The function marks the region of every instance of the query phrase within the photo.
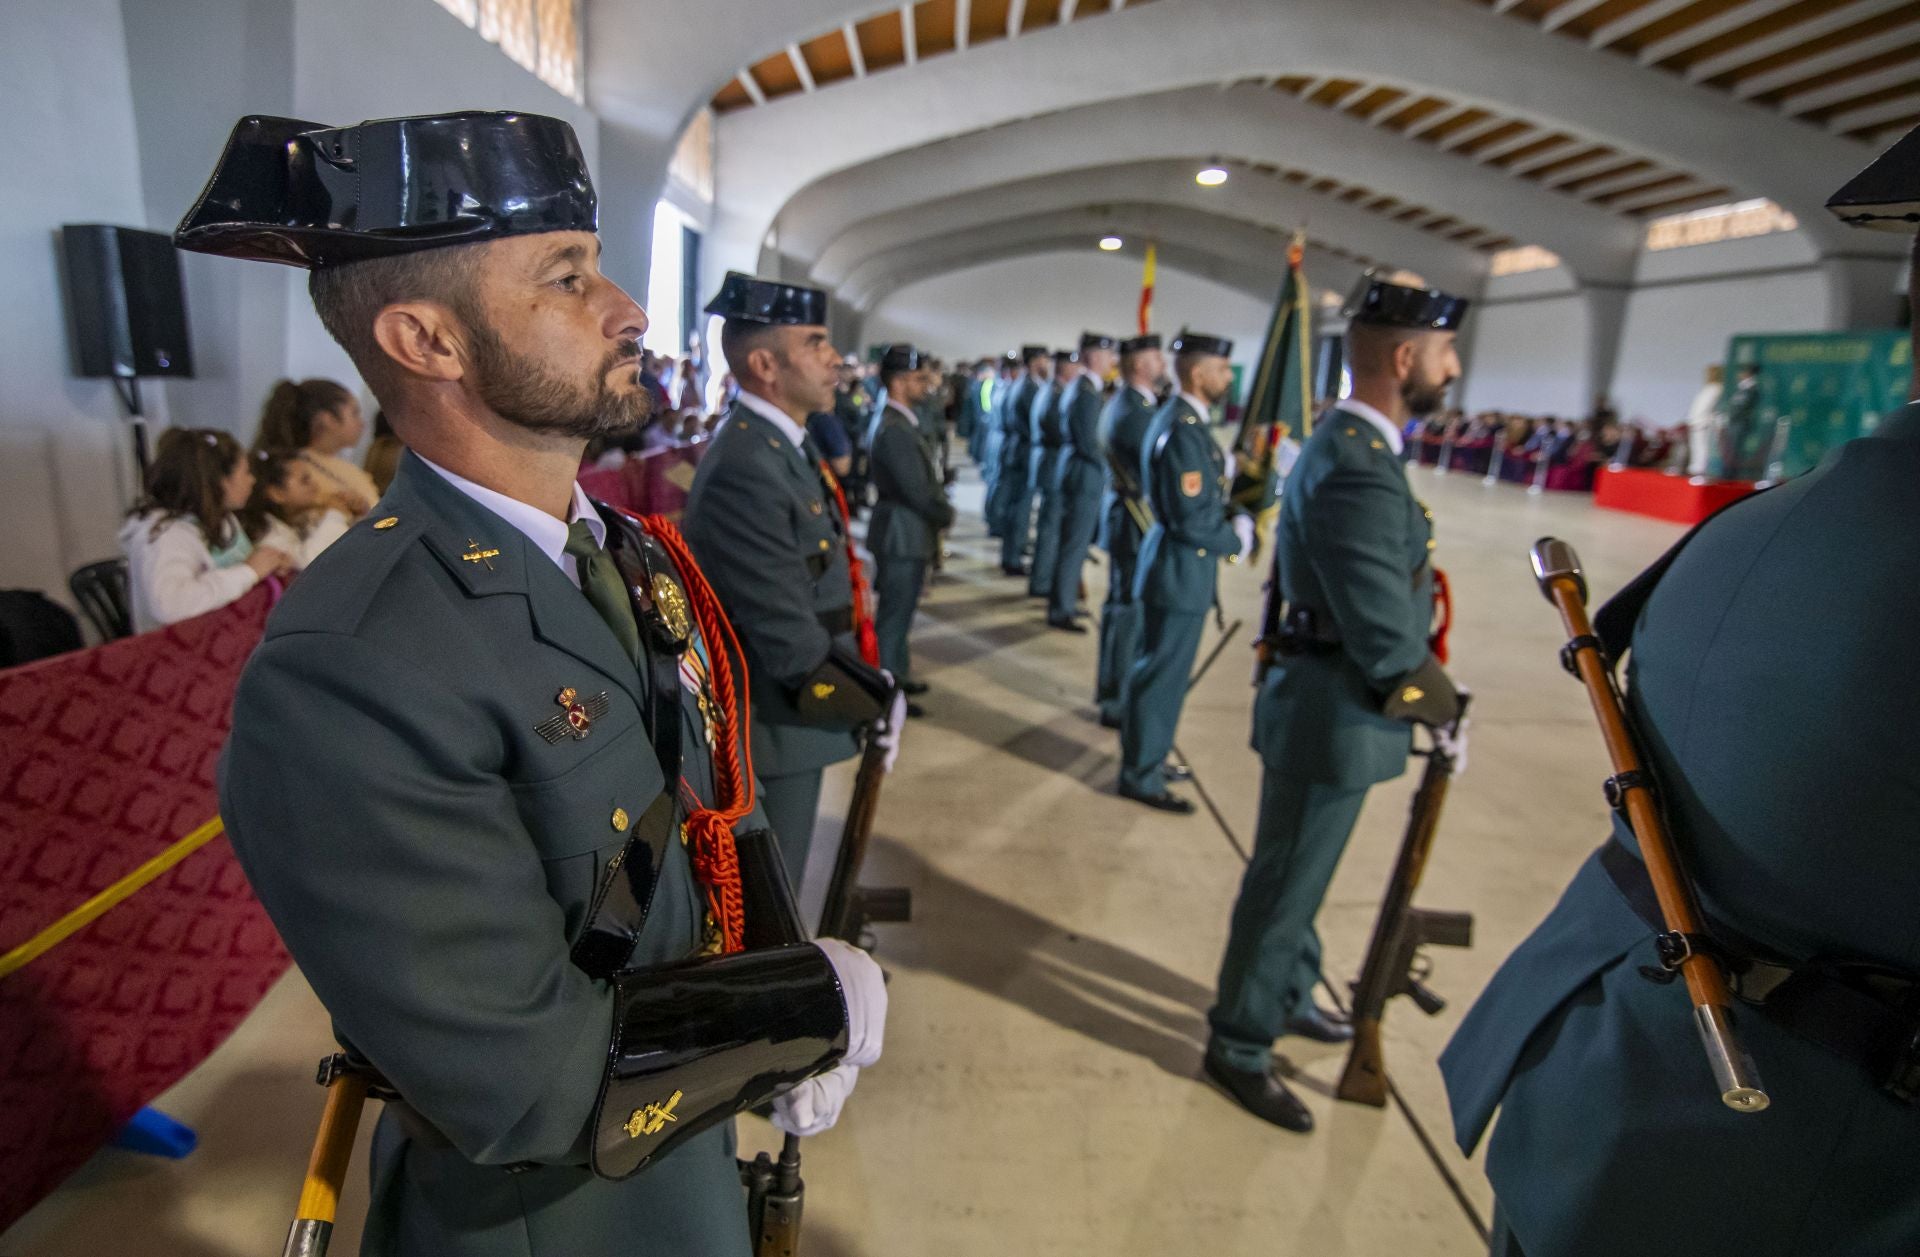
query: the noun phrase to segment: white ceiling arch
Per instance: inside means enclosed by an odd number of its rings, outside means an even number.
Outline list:
[[[1003,250],[1017,247],[1029,252],[1093,248],[1092,242],[1107,232],[1123,237],[1123,251],[1138,256],[1147,240],[1156,241],[1161,262],[1271,302],[1285,273],[1285,235],[1211,214],[1166,205],[1120,204],[1080,207],[1012,215],[928,237],[873,256],[851,271],[840,286],[840,295],[857,309],[870,310],[890,292],[921,279],[1011,255]],[[1356,262],[1310,247],[1307,268],[1318,285],[1344,291],[1361,272]]]
[[[1828,251],[1852,246],[1820,210],[1824,196],[1864,163],[1864,146],[1663,73],[1550,36],[1462,0],[1369,0],[1362,20],[1349,0],[1160,0],[1103,18],[1096,29],[1055,28],[914,66],[910,72],[867,76],[721,118],[719,176],[731,203],[724,247],[756,246],[786,199],[820,175],[1013,118],[1212,82],[1286,73],[1356,73],[1370,80],[1418,83],[1449,96],[1596,137],[1619,148],[1771,197],[1800,215],[1812,238]],[[1460,187],[1488,181],[1516,192],[1525,184],[1458,158],[1443,179]]]
[[[1311,223],[1310,239],[1365,261],[1387,262],[1419,268],[1431,282],[1458,292],[1476,292],[1487,267],[1487,257],[1475,250],[1381,215],[1357,213],[1353,204],[1306,190],[1282,178],[1251,170],[1238,171],[1224,187],[1202,188],[1192,178],[1200,161],[1165,160],[1125,164],[1104,163],[990,185],[851,223],[820,254],[811,271],[815,281],[836,288],[867,259],[972,226],[1053,211],[1120,203],[1165,205],[1288,232]]]
[[[1188,159],[1196,152],[1247,162],[1262,162],[1339,175],[1349,181],[1551,249],[1582,279],[1621,284],[1630,277],[1641,228],[1631,219],[1484,171],[1462,180],[1450,155],[1378,133],[1359,121],[1253,85],[1225,89],[1189,89],[1061,111],[888,156],[822,179],[796,196],[779,215],[780,250],[811,261],[851,223],[994,183],[1044,176],[1070,163],[1074,166]],[[1343,207],[1342,229],[1378,219],[1358,207]]]

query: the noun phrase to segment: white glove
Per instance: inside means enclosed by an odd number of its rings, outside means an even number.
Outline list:
[[[841,1063],[859,1068],[870,1066],[880,1060],[888,1002],[886,986],[882,971],[866,952],[839,939],[823,938],[813,941],[832,965],[839,983],[847,1015],[848,1047]]]
[[[785,1133],[805,1137],[819,1134],[831,1128],[836,1122],[857,1081],[859,1067],[842,1063],[826,1073],[804,1080],[789,1090],[774,1097],[771,1102],[773,1126]]]
[[[1452,760],[1452,776],[1458,777],[1464,774],[1468,761],[1469,732],[1470,718],[1463,716],[1453,724],[1432,730],[1436,746]]]
[[[1232,516],[1231,525],[1239,542],[1239,555],[1250,555],[1254,552],[1256,529],[1255,519],[1250,515],[1241,513]]]
[[[876,744],[886,751],[882,769],[889,774],[893,771],[898,757],[906,716],[907,697],[905,691],[895,688],[887,714],[874,722],[870,734]]]

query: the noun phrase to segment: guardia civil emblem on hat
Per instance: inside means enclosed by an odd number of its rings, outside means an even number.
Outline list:
[[[1230,357],[1233,351],[1232,339],[1204,333],[1183,332],[1172,342],[1171,349],[1174,354],[1206,354]]]
[[[1113,337],[1090,332],[1083,332],[1079,344],[1079,350],[1083,352],[1092,349],[1117,349],[1118,341]]]
[[[1124,354],[1132,354],[1150,350],[1162,349],[1162,340],[1158,334],[1146,334],[1123,341],[1118,348]]]
[[[1065,349],[1059,349],[1052,352],[1052,359],[1056,362],[1067,362],[1074,361],[1077,356],[1075,350]]]
[[[819,289],[760,278],[729,270],[718,293],[704,308],[705,313],[727,319],[774,325],[825,326],[828,320],[827,295]]]
[[[239,120],[206,187],[175,232],[175,244],[183,250],[313,268],[523,234],[597,230],[597,201],[582,151],[571,127],[560,119],[525,113],[469,111],[369,121],[347,127],[255,114]]]
[[[1437,289],[1413,287],[1392,282],[1370,270],[1361,277],[1342,311],[1352,321],[1365,324],[1422,330],[1449,331],[1459,328],[1471,304],[1469,299],[1457,297]]]
[[[1850,180],[1827,201],[1827,208],[1846,224],[1911,234],[1920,229],[1920,127],[1916,127]]]

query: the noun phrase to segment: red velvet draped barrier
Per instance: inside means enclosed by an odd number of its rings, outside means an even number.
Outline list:
[[[222,834],[0,981],[0,1232],[4,1230],[112,1138],[131,1116],[204,1060],[251,1011],[290,962]],[[230,606],[168,628],[0,672],[0,954],[16,949],[217,816],[216,767],[240,670],[261,635],[274,594],[264,585]],[[631,460],[619,471],[583,474],[589,493],[636,512],[680,516],[704,442]]]

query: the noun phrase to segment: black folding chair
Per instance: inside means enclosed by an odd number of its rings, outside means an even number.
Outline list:
[[[69,581],[70,592],[103,642],[133,636],[128,587],[128,566],[125,558],[114,558],[85,565],[71,574]]]

